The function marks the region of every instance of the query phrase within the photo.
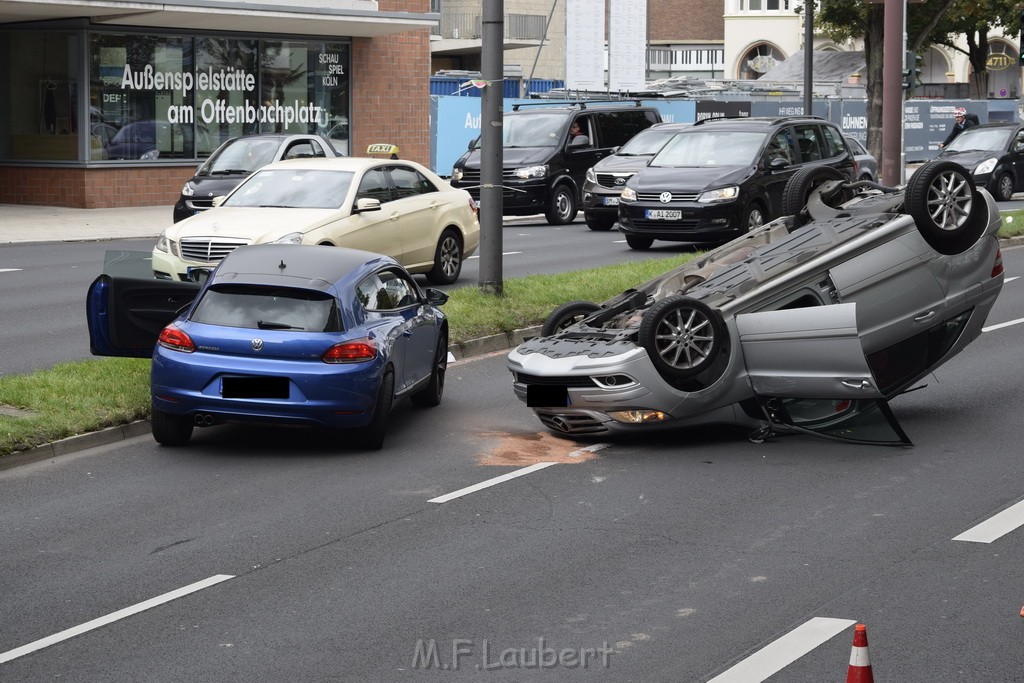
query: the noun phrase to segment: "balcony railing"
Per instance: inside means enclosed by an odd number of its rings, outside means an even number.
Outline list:
[[[439,29],[435,27],[442,39],[481,39],[482,18],[480,14],[451,13],[442,15]],[[504,39],[509,40],[527,40],[540,41],[544,38],[546,19],[546,15],[506,14],[504,18]]]

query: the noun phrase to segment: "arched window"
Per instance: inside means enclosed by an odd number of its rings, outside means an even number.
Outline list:
[[[776,47],[767,43],[761,43],[751,47],[744,55],[737,68],[737,78],[751,80],[756,79],[773,68],[786,58],[785,54]]]

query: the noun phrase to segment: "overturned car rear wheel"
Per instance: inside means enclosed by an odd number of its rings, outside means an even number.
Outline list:
[[[547,317],[542,326],[541,336],[550,336],[578,322],[594,311],[599,310],[601,306],[588,301],[572,301],[558,307]]]
[[[949,160],[935,160],[925,164],[914,173],[907,185],[905,193],[905,209],[913,218],[922,236],[937,252],[947,255],[954,255],[965,251],[973,245],[985,231],[988,219],[987,204],[977,191],[971,174],[962,166]]]
[[[639,342],[647,351],[655,367],[662,376],[671,380],[695,377],[710,367],[723,347],[727,332],[720,313],[702,302],[684,296],[672,296],[657,302],[644,314],[639,330]]]
[[[806,167],[796,172],[787,182],[784,189],[782,208],[784,216],[799,216],[804,211],[811,193],[814,189],[828,181],[849,181],[848,177],[842,172],[834,167],[818,165]],[[829,206],[836,206],[852,198],[852,193],[847,190],[842,190],[835,195],[824,199]]]

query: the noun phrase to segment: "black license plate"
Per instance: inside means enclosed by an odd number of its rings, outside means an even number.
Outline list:
[[[289,398],[289,381],[287,377],[223,377],[221,391],[223,398],[242,398],[285,399]]]
[[[570,405],[566,386],[527,385],[527,407],[562,407]]]

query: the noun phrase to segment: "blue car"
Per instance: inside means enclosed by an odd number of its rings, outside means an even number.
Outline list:
[[[403,267],[388,256],[358,250],[317,246],[267,244],[236,248],[202,283],[154,280],[137,254],[118,252],[90,287],[86,306],[93,355],[151,357],[152,436],[163,446],[186,445],[195,428],[231,421],[300,424],[357,430],[360,445],[374,450],[382,447],[393,401],[408,396],[416,406],[433,407],[442,401],[448,353],[448,321],[439,308],[447,299],[445,292],[421,289]]]

